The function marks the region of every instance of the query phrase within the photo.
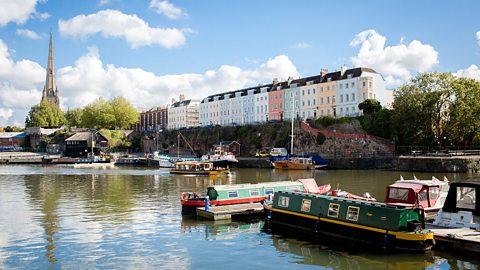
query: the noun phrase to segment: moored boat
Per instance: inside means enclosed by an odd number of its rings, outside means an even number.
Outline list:
[[[315,165],[313,162],[312,158],[298,157],[291,157],[285,160],[278,160],[274,162],[274,165],[275,169],[297,170],[311,170],[315,169]]]
[[[452,228],[468,228],[478,230],[480,229],[480,201],[476,201],[476,197],[480,197],[480,177],[467,179],[465,182],[456,182],[451,184],[444,204],[442,208],[438,213],[433,225],[437,227]]]
[[[245,203],[253,203],[262,202],[267,199],[268,196],[273,197],[273,194],[277,191],[303,191],[313,193],[324,193],[329,191],[331,185],[318,186],[313,178],[308,179],[300,179],[296,181],[287,181],[267,182],[255,184],[218,185],[208,187],[205,195],[192,192],[183,192],[180,196],[182,207],[182,214],[196,214],[196,208],[205,206],[205,201],[207,195],[209,199],[209,205],[213,206],[218,205],[227,205]]]
[[[394,205],[401,205],[405,206],[410,205],[410,207],[420,207],[424,209],[426,221],[434,220],[438,212],[443,206],[448,193],[449,187],[448,179],[444,178],[444,182],[434,177],[430,180],[422,180],[415,177],[411,180],[404,180],[402,176],[401,179],[392,184],[387,187],[385,202]]]
[[[305,234],[315,237],[315,240],[327,239],[332,240],[342,240],[350,244],[370,245],[383,250],[423,251],[431,249],[434,243],[433,233],[424,230],[423,208],[404,208],[383,203],[322,195],[318,195],[299,192],[276,192],[270,216],[270,227],[274,233],[288,231]]]
[[[213,163],[209,162],[181,161],[183,162],[176,162],[174,166],[170,171],[171,174],[198,175],[226,175],[230,174],[229,168],[214,166]]]

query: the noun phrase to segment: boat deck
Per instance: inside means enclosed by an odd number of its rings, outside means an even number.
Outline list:
[[[232,216],[259,215],[263,213],[263,205],[259,203],[247,203],[243,204],[239,204],[219,206],[210,206],[209,210],[205,211],[204,207],[197,208],[197,214],[198,216],[212,220],[227,220],[232,218]]]
[[[434,238],[436,242],[436,248],[453,250],[459,252],[480,253],[480,232],[472,229],[466,228],[442,228],[431,226],[427,226],[434,234]]]

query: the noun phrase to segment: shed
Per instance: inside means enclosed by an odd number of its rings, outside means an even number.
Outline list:
[[[64,155],[70,157],[79,157],[84,158],[92,155],[92,151],[95,156],[97,156],[107,151],[108,145],[108,139],[100,133],[96,131],[90,132],[78,132],[69,137],[65,140],[66,146]]]
[[[235,156],[239,156],[240,154],[240,143],[236,141],[220,141],[220,143],[213,145],[214,150],[215,152],[219,151],[223,153],[226,152],[230,152],[234,154]]]

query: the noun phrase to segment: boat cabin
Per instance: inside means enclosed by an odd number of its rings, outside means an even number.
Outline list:
[[[292,157],[288,159],[290,160],[289,161],[295,164],[308,165],[313,165],[313,161],[312,158],[298,157]]]
[[[408,204],[417,205],[423,208],[433,207],[436,203],[440,196],[440,185],[436,184],[425,184],[402,182],[397,182],[393,184],[388,186],[387,189],[385,202],[389,203],[404,204]]]
[[[213,163],[209,162],[179,162],[175,163],[175,170],[184,171],[208,171],[213,170]]]
[[[458,227],[463,227],[467,228],[480,229],[480,202],[475,199],[480,196],[480,177],[468,178],[465,182],[461,182],[451,183],[449,191],[443,207],[439,213],[434,223],[434,225],[453,228]]]

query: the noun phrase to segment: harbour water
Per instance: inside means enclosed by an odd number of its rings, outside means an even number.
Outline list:
[[[164,169],[135,169],[131,168],[99,169],[75,169],[67,167],[17,166],[0,166],[0,269],[224,269],[458,269],[479,269],[480,259],[435,251],[419,254],[377,254],[362,250],[355,251],[312,244],[269,234],[262,231],[263,221],[259,220],[223,222],[215,222],[182,217],[179,194],[184,191],[204,191],[208,185],[221,184],[252,183],[315,177],[318,184],[329,183],[356,194],[367,192],[378,199],[383,200],[386,186],[402,175],[405,179],[413,177],[413,173],[403,173],[387,171],[344,171],[340,170],[296,172],[265,169],[235,169],[230,177],[218,177],[172,176]],[[469,175],[463,174],[446,174],[450,181],[462,181]],[[424,173],[415,175],[420,178],[431,178],[431,174]],[[434,175],[441,180],[444,174]]]

